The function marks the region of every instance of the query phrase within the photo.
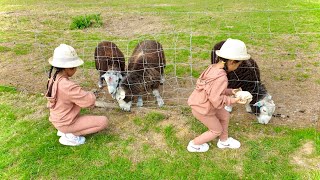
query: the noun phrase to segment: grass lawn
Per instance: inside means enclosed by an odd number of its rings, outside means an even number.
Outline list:
[[[102,132],[88,136],[85,144],[78,147],[66,147],[59,144],[56,131],[48,120],[48,111],[44,95],[48,66],[47,59],[52,55],[53,49],[61,43],[66,43],[75,47],[79,55],[85,62],[75,79],[86,89],[96,88],[96,78],[92,75],[94,70],[93,49],[101,40],[109,40],[115,42],[128,58],[139,39],[154,39],[160,41],[165,50],[167,60],[166,77],[178,79],[180,87],[194,89],[183,78],[198,77],[201,72],[209,63],[211,49],[214,43],[229,37],[238,38],[246,42],[252,55],[257,58],[268,87],[273,83],[293,84],[302,91],[307,87],[317,92],[312,98],[317,101],[320,83],[319,68],[320,17],[319,0],[277,0],[223,1],[214,0],[194,1],[179,0],[173,1],[158,0],[154,1],[137,0],[98,1],[88,0],[72,1],[0,0],[0,129],[0,179],[233,179],[320,179],[320,136],[315,127],[310,127],[273,124],[263,125],[256,123],[255,120],[233,114],[230,124],[229,134],[242,142],[241,148],[236,150],[221,150],[216,147],[216,141],[211,141],[209,152],[197,154],[187,152],[186,147],[190,140],[207,129],[193,117],[189,108],[184,105],[170,106],[162,108],[147,108],[130,112],[123,112],[116,108],[112,109],[95,108],[82,110],[81,114],[93,114],[106,115],[110,120],[110,127]],[[81,23],[81,17],[99,17],[95,24],[83,29],[75,29],[72,21],[76,19]]]
[[[0,175],[2,179],[57,179],[97,179],[179,179],[284,179],[316,179],[320,177],[319,171],[313,168],[306,170],[297,165],[295,161],[302,163],[309,167],[316,167],[319,160],[320,141],[318,132],[314,129],[293,128],[273,126],[262,126],[256,123],[250,125],[231,122],[230,133],[241,141],[242,147],[237,150],[224,150],[218,149],[213,141],[207,153],[194,154],[186,151],[186,146],[189,140],[179,134],[183,131],[173,122],[177,119],[171,119],[161,112],[153,111],[143,115],[137,115],[132,119],[119,118],[113,117],[111,121],[123,121],[120,123],[132,123],[129,129],[120,131],[116,129],[123,127],[113,125],[107,130],[88,137],[86,144],[78,147],[66,147],[59,144],[56,131],[49,122],[44,98],[38,94],[33,95],[17,92],[14,88],[1,86],[0,91],[0,107],[1,127],[0,139],[1,143],[0,152]],[[190,131],[188,137],[204,132],[205,128],[192,117],[189,109],[180,109],[180,116],[185,124],[184,128]],[[94,109],[82,113],[95,113]],[[304,153],[305,149],[309,149],[310,153]],[[309,143],[309,147],[304,146]],[[112,122],[116,124],[120,122]]]

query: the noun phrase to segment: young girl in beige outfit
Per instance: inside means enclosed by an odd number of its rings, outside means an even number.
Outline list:
[[[50,70],[46,96],[48,100],[48,107],[50,110],[50,114],[49,119],[54,126],[58,131],[57,135],[60,136],[59,142],[64,145],[75,146],[80,145],[85,143],[85,139],[82,135],[94,133],[106,128],[109,120],[104,116],[91,116],[87,115],[81,116],[79,115],[81,108],[93,107],[96,99],[95,95],[91,92],[84,91],[79,85],[69,80],[69,77],[73,76],[76,71],[78,66],[82,65],[83,61],[78,57],[73,47],[63,44],[62,44],[55,49],[53,57],[49,59],[49,62],[52,66]],[[54,67],[56,71],[52,78],[51,74]]]
[[[218,148],[240,148],[240,142],[228,136],[228,127],[230,115],[224,108],[224,106],[234,104],[234,103],[245,104],[247,101],[236,98],[230,96],[235,94],[238,89],[227,89],[228,81],[226,72],[234,71],[240,65],[242,61],[250,59],[250,55],[247,52],[245,44],[242,41],[234,39],[228,39],[221,48],[222,49],[215,51],[220,61],[216,64],[210,65],[200,76],[197,81],[195,90],[193,91],[188,100],[188,104],[191,106],[193,115],[209,129],[207,132],[205,132],[189,142],[187,149],[190,152],[206,152],[209,148],[208,142],[219,136],[219,140],[217,144]]]

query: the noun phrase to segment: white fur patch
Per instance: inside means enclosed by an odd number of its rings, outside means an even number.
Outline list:
[[[117,87],[116,95],[115,96],[117,101],[123,100],[125,97],[125,92],[120,86],[118,89]]]
[[[248,103],[246,103],[245,106],[247,112],[251,113],[252,111],[250,104],[250,102]]]
[[[111,71],[108,71],[100,77],[102,77],[106,81],[109,93],[112,94],[114,94],[116,91],[116,89],[122,78],[121,72],[119,71],[115,71],[109,70]]]
[[[143,101],[142,96],[138,96],[137,105],[136,103],[137,107],[142,107],[143,105]]]
[[[261,100],[254,104],[254,106],[256,106],[260,107],[260,115],[258,117],[258,122],[262,124],[266,124],[270,121],[275,110],[275,105],[272,99],[270,98],[273,98],[269,95],[268,95]]]
[[[257,118],[259,123],[264,124],[269,124],[267,123],[271,120],[272,116],[264,115],[260,114]]]
[[[159,91],[156,89],[154,89],[153,92],[153,94],[156,98],[157,103],[159,107],[162,107],[164,104],[164,102],[161,96],[160,95]]]
[[[123,100],[118,100],[119,105],[122,110],[126,111],[130,111],[131,109],[132,101],[131,101],[127,103]]]

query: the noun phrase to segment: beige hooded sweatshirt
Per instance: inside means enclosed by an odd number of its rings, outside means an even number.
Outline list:
[[[232,89],[227,89],[228,83],[227,75],[224,69],[220,69],[215,67],[215,65],[210,65],[200,76],[197,81],[195,90],[193,91],[188,100],[188,105],[195,111],[201,114],[206,115],[214,115],[217,108],[218,109],[222,109],[226,105],[230,105],[235,103],[235,98],[230,97],[232,94]]]
[[[54,83],[52,89],[51,97],[48,97],[48,92],[46,93],[46,97],[48,101],[47,106],[50,110],[50,115],[49,119],[55,127],[59,127],[72,124],[73,122],[79,114],[82,107],[89,107],[94,105],[96,99],[95,95],[91,92],[87,92],[81,89],[81,87],[75,83],[69,80],[68,77],[58,74]],[[52,78],[49,83],[51,85]]]

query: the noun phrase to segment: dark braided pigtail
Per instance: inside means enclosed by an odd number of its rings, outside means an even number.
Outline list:
[[[227,65],[228,59],[223,58],[218,56],[217,59],[218,57],[218,61],[217,62],[221,61],[225,64],[224,65],[223,69],[227,72],[228,72],[228,68]]]
[[[48,88],[48,97],[51,97],[53,84],[55,82],[57,74],[62,71],[62,68],[59,68],[55,67],[56,69],[56,71],[53,77],[53,79],[49,87]],[[53,66],[50,70],[49,81],[51,77],[51,74],[52,70]]]
[[[48,90],[50,80],[51,78],[52,71],[54,67],[52,65],[51,67],[48,74],[47,88]]]

